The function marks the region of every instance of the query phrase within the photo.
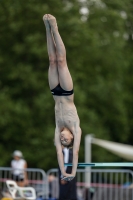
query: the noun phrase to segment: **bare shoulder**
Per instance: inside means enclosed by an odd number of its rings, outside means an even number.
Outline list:
[[[72,131],[74,135],[77,134],[75,135],[80,135],[82,132],[80,125],[80,120],[78,120],[74,122],[74,125]]]
[[[64,127],[60,124],[63,124],[59,122],[58,124],[58,120],[56,123],[55,132],[56,135],[60,135],[60,134]]]
[[[55,129],[55,134],[59,134],[59,127],[57,123]]]

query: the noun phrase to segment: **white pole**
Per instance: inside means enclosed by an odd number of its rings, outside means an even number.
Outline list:
[[[91,143],[93,136],[93,134],[87,134],[85,137],[85,163],[91,163]],[[85,174],[85,179],[86,187],[90,187],[91,179],[91,168],[86,168],[88,167],[85,168],[87,172]]]

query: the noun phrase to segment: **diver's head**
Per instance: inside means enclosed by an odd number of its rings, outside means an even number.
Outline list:
[[[71,148],[73,145],[74,139],[73,135],[69,129],[65,128],[64,128],[60,135],[60,139],[61,143],[64,147]]]

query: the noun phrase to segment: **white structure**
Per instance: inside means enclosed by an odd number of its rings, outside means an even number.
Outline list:
[[[116,142],[112,142],[105,140],[104,140],[93,138],[92,141],[92,143],[100,146],[110,151],[118,156],[130,161],[133,161],[133,146],[125,144],[118,143]]]
[[[109,151],[110,151],[118,156],[128,160],[131,161],[133,161],[133,146],[125,144],[118,143],[114,142],[112,142],[105,140],[97,139],[93,137],[93,134],[87,134],[85,137],[85,163],[91,163],[91,144],[95,144],[108,150]],[[90,183],[91,181],[91,173],[86,173],[86,183]],[[104,163],[104,160],[103,161]]]
[[[91,145],[93,137],[93,134],[87,134],[85,137],[85,163],[91,163]],[[85,184],[88,185],[88,187],[91,182],[91,168],[86,167],[88,168],[86,168],[87,172],[86,174],[85,177],[85,182],[89,184]],[[89,170],[90,172],[89,174],[88,172]]]
[[[11,180],[7,180],[6,182],[7,188],[8,186],[9,191],[12,196],[13,199],[23,199],[30,200],[34,200],[36,199],[36,195],[35,190],[33,187],[19,187],[16,183],[16,182]],[[19,192],[19,196],[18,197],[17,192]]]

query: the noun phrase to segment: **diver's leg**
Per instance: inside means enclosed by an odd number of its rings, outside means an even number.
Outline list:
[[[69,91],[73,89],[73,85],[72,78],[69,71],[67,64],[66,57],[66,52],[64,44],[59,33],[55,17],[49,14],[48,15],[48,20],[51,27],[52,32],[53,34],[56,46],[56,51],[58,67],[59,76],[59,80],[61,87],[65,90]]]
[[[50,89],[54,89],[59,83],[57,63],[57,60],[56,53],[54,40],[51,30],[49,23],[47,17],[48,19],[48,15],[47,14],[43,16],[43,20],[45,24],[46,30],[47,43],[47,47],[49,58],[49,62],[50,66],[49,64],[48,76]]]

